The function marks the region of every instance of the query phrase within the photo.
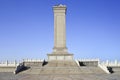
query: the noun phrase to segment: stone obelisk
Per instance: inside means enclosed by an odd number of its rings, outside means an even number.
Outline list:
[[[49,61],[54,60],[73,60],[73,54],[69,54],[67,51],[66,42],[66,21],[65,23],[66,19],[66,6],[61,4],[60,5],[54,6],[53,5],[54,17],[54,46],[52,54],[48,54],[48,60],[51,60]]]

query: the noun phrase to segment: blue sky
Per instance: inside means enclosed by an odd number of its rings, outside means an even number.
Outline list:
[[[65,4],[67,7],[66,21],[66,25],[67,31],[66,30],[67,38],[67,44],[68,50],[69,52],[74,54],[74,58],[76,59],[83,58],[99,58],[102,60],[113,60],[117,59],[120,60],[120,4],[119,6],[120,2],[119,0],[0,0],[0,60],[15,60],[15,59],[19,60],[29,58],[38,59],[42,59],[47,58],[47,54],[52,52],[53,45],[54,41],[53,30],[54,25],[53,24],[53,13],[52,6],[56,5],[57,4]]]

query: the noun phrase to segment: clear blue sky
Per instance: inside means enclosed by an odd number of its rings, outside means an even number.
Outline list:
[[[20,60],[26,58],[33,58],[42,59],[47,58],[47,53],[51,53],[52,51],[54,41],[53,30],[54,25],[53,24],[53,13],[52,6],[56,5],[57,4],[65,4],[67,7],[66,22],[67,32],[67,44],[68,50],[69,52],[74,54],[74,58],[78,59],[79,58],[99,58],[102,60],[112,60],[116,59],[120,60],[120,0],[0,0],[0,60],[13,60],[15,59]]]

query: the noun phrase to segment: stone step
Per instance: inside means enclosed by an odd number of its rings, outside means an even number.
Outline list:
[[[30,74],[87,74],[96,73],[94,74],[102,73],[106,73],[103,71],[98,67],[83,67],[77,68],[79,67],[72,67],[74,68],[70,67],[69,68],[63,67],[48,67],[50,68],[45,67],[43,68],[32,68],[26,71],[23,71],[23,73]]]

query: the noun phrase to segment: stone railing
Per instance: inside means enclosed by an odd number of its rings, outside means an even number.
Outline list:
[[[11,62],[7,61],[3,62],[0,62],[0,67],[15,67],[19,65],[20,64],[16,62],[18,61]]]
[[[99,61],[99,59],[78,59],[78,61],[87,62],[95,61]]]
[[[43,62],[43,60],[39,59],[25,59],[23,60],[18,62],[16,61],[11,62],[7,60],[8,61],[0,62],[0,67],[17,67],[20,63],[25,62]]]
[[[105,72],[108,74],[110,74],[109,70],[106,68],[108,67],[103,64],[100,64],[99,62],[98,67],[99,67]]]
[[[76,60],[75,61],[78,67],[80,67],[79,62],[80,61]]]
[[[43,62],[45,60],[39,59],[23,59],[23,62]]]
[[[108,67],[120,67],[120,62],[116,61],[118,60],[112,61],[105,60],[107,61],[103,62],[100,63]]]

